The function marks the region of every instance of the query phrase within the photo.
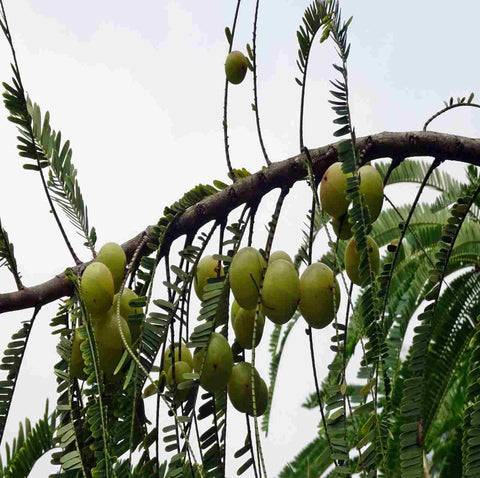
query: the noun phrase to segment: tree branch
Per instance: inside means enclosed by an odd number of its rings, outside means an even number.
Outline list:
[[[243,204],[255,204],[266,194],[276,188],[289,187],[299,180],[305,179],[307,172],[303,155],[298,155],[274,164],[244,179],[239,180],[229,187],[195,205],[176,218],[164,238],[163,253],[168,250],[173,241],[185,234],[194,233],[210,221],[226,218],[231,211]],[[426,156],[472,164],[480,167],[480,139],[470,138],[440,133],[420,131],[416,132],[386,132],[357,139],[357,149],[362,152],[363,161],[368,161],[382,158]],[[0,295],[0,313],[45,305],[58,299],[73,294],[73,287],[62,272],[50,280],[41,284],[21,290]],[[327,168],[337,160],[337,142],[317,149],[310,150],[315,175],[320,178]],[[149,227],[122,245],[129,261],[145,234],[149,234]],[[88,262],[72,268],[79,276]],[[149,255],[152,251],[145,246],[140,252],[140,256]]]

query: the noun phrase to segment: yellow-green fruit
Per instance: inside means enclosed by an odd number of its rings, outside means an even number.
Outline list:
[[[175,343],[173,348],[174,352],[175,362],[179,361],[183,361],[187,363],[191,367],[193,367],[193,362],[192,355],[190,351],[183,342],[179,349],[178,343]],[[164,359],[163,370],[168,371],[168,369],[172,363],[172,347],[170,344],[165,350],[164,355]]]
[[[286,252],[282,251],[276,251],[269,255],[269,264],[279,259],[283,259],[288,261],[289,262],[293,265],[293,262],[291,258]]]
[[[345,249],[345,268],[348,276],[352,282],[358,285],[362,285],[368,277],[368,273],[361,276],[359,271],[360,261],[360,254],[356,248],[356,243],[354,238],[352,238]],[[378,274],[380,260],[378,247],[375,241],[369,236],[367,236],[367,247],[371,269],[375,275]]]
[[[96,342],[99,353],[100,362],[100,366],[109,380],[115,380],[121,378],[113,374],[122,356],[125,349],[118,325],[117,318],[113,310],[110,310],[105,316],[95,317],[93,321]],[[120,317],[120,326],[127,344],[131,345],[131,339],[130,330],[126,321],[121,315]]]
[[[255,321],[256,309],[247,310],[242,308],[239,308],[235,316],[233,327],[237,342],[245,349],[252,349],[254,321]],[[257,321],[255,347],[257,347],[261,340],[263,333],[265,320],[263,311],[260,309]]]
[[[82,294],[87,310],[93,315],[98,315],[105,314],[110,308],[112,304],[114,295],[114,282],[110,270],[103,263],[97,262],[93,262],[87,266],[83,273],[81,282]]]
[[[220,334],[212,332],[208,349],[205,359],[202,373],[200,379],[200,385],[207,391],[211,393],[217,392],[223,390],[226,386],[232,370],[233,364],[233,355],[227,340]],[[193,359],[193,363],[195,372],[200,373],[203,357],[205,354],[205,348],[196,350]]]
[[[332,270],[326,265],[322,263],[314,263],[307,267],[300,278],[300,299],[299,308],[302,315],[308,323],[314,328],[324,328],[334,319],[335,313],[339,308],[341,298],[339,286]]]
[[[142,308],[138,307],[132,307],[129,303],[134,300],[138,298],[137,294],[129,288],[125,287],[120,301],[120,315],[126,319],[130,329],[132,342],[133,343],[137,340],[140,334],[141,323],[132,321],[129,318],[130,316],[139,314],[142,312]],[[118,292],[114,297],[112,308],[116,314],[116,309],[118,297]]]
[[[300,283],[297,272],[291,262],[282,259],[279,259],[269,264],[264,279],[262,293],[262,302],[265,313],[270,320],[277,324],[285,324],[294,314],[300,299]]]
[[[341,162],[335,162],[328,168],[322,178],[320,186],[320,196],[322,207],[327,213],[334,217],[340,217],[346,213],[349,205],[346,195],[346,180],[347,176],[342,171]]]
[[[247,60],[243,53],[239,51],[232,51],[227,57],[225,64],[225,70],[226,76],[229,82],[234,84],[238,84],[242,82],[245,77],[248,67]]]
[[[95,261],[106,265],[110,271],[112,275],[114,283],[114,291],[116,294],[119,290],[125,275],[126,258],[125,253],[120,245],[113,242],[105,243],[98,253]]]
[[[232,303],[230,314],[231,316],[231,321],[232,327],[234,327],[236,316],[240,308],[240,307],[236,301],[235,299]]]
[[[81,353],[80,346],[82,342],[79,337],[78,330],[75,330],[74,339],[73,339],[71,356],[70,373],[71,376],[82,380],[84,380],[88,377],[84,371],[85,364]]]
[[[244,247],[238,251],[233,258],[229,272],[230,285],[234,296],[239,306],[245,309],[252,309],[256,307],[258,299],[258,290],[260,285],[263,269],[265,262],[259,251],[252,247]]]
[[[332,220],[332,225],[335,233],[339,239],[345,240],[351,238],[353,234],[352,228],[352,224],[348,221],[348,213],[338,218],[334,217]]]
[[[380,174],[374,166],[366,165],[359,169],[360,181],[360,193],[364,196],[366,205],[369,210],[371,222],[374,222],[378,217],[382,209],[384,196],[383,195],[383,182]]]
[[[218,261],[214,259],[212,255],[207,255],[202,258],[198,263],[194,279],[194,287],[198,298],[202,300],[205,285],[207,284],[207,279],[212,278],[216,278],[218,274],[219,269],[219,265]],[[220,266],[220,275],[223,275],[223,267]]]
[[[251,380],[252,367],[250,363],[244,362],[240,362],[233,367],[231,375],[228,381],[228,396],[233,406],[239,411],[253,416],[253,406]],[[265,412],[268,401],[268,390],[265,383],[259,375],[257,370],[254,369],[256,415],[261,416]]]
[[[192,368],[188,363],[184,361],[178,361],[180,362],[175,362],[175,366],[170,366],[167,373],[167,379],[166,383],[169,390],[174,390],[175,386],[178,387],[179,384],[190,379],[182,377],[184,373],[192,373]],[[179,403],[186,400],[188,396],[190,389],[186,389],[180,390],[177,388],[174,399],[175,403]],[[173,368],[175,368],[175,381],[173,378]]]

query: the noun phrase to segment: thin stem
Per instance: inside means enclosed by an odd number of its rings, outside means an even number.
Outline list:
[[[456,103],[458,104],[451,105],[444,108],[436,113],[426,121],[423,127],[423,131],[426,131],[428,126],[433,120],[441,115],[446,112],[457,107],[467,106],[470,107],[480,108],[480,105],[475,103]]]
[[[228,107],[228,91],[229,83],[228,79],[225,79],[224,99],[224,103],[223,110],[224,110],[223,121],[224,143],[226,160],[229,173],[233,182],[236,182],[237,178],[232,168],[229,151],[228,132],[227,105]],[[238,16],[241,0],[238,0],[235,12],[233,25],[231,32],[231,42],[229,42],[229,48],[228,53],[232,52],[233,41],[235,33]]]
[[[270,166],[271,162],[268,157],[264,144],[260,126],[260,121],[258,109],[257,84],[257,74],[256,51],[256,39],[257,25],[259,5],[259,0],[257,0],[256,3],[253,31],[252,46],[253,72],[254,96],[254,109],[256,121],[257,131],[259,140],[266,163]]]
[[[383,328],[390,287],[394,269],[399,256],[399,251],[413,215],[422,193],[427,184],[428,180],[435,169],[440,165],[441,161],[436,158],[429,168],[423,180],[417,193],[406,220],[403,224],[401,234],[392,262],[388,279],[386,285],[386,290],[383,302],[381,316],[381,324]]]

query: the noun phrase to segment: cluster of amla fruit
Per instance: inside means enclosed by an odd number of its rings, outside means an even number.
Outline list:
[[[305,269],[300,278],[289,255],[282,251],[275,251],[269,258],[261,291],[261,305],[257,325],[256,347],[260,340],[264,322],[264,315],[277,325],[285,324],[291,319],[298,308],[308,324],[315,328],[323,328],[333,320],[340,301],[340,290],[332,270],[324,264],[316,263],[309,266]],[[264,259],[260,252],[252,247],[244,247],[234,256],[230,270],[230,284],[235,300],[232,307],[232,321],[237,340],[244,348],[251,348],[254,315],[260,288],[260,283],[265,263]],[[243,336],[248,327],[247,341]]]
[[[104,373],[107,381],[116,381],[122,378],[122,374],[113,375],[115,370],[123,354],[125,348],[118,325],[117,316],[117,304],[120,299],[120,326],[126,342],[129,346],[139,338],[141,325],[139,319],[142,313],[141,308],[131,306],[130,302],[138,298],[135,292],[127,288],[123,288],[123,294],[119,300],[118,293],[125,276],[126,256],[121,246],[112,242],[108,242],[100,249],[94,261],[85,268],[81,280],[81,290],[84,303],[92,322],[99,358],[100,366]],[[87,378],[84,370],[85,365],[80,348],[81,340],[76,330],[73,341],[70,368],[71,376],[84,380]]]
[[[350,240],[345,250],[345,268],[348,276],[352,282],[362,286],[367,278],[366,272],[362,276],[359,271],[360,261],[360,254],[357,250],[355,241],[353,237],[352,225],[349,221],[348,209],[350,205],[350,201],[347,196],[347,178],[352,175],[344,174],[342,170],[342,163],[336,162],[329,167],[322,178],[320,188],[320,197],[323,210],[332,216],[332,226],[339,239]],[[383,190],[383,182],[380,174],[372,165],[366,164],[358,169],[360,184],[360,193],[363,203],[368,208],[371,224],[377,219],[382,209],[384,195]],[[367,236],[367,248],[371,270],[375,275],[378,273],[380,260],[378,246],[372,237]]]

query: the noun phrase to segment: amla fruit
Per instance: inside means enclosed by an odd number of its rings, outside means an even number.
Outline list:
[[[289,262],[293,265],[293,262],[291,258],[286,252],[282,251],[276,251],[272,253],[271,253],[269,257],[269,264],[279,259],[281,259],[285,260]]]
[[[178,385],[183,382],[189,380],[188,378],[184,378],[183,375],[186,373],[191,373],[192,371],[191,365],[184,361],[175,362],[174,367],[170,366],[167,373],[167,378],[166,382],[168,389],[173,391],[176,387],[177,388],[174,399],[174,403],[179,403],[186,400],[188,396],[190,389],[185,389],[179,390]],[[175,368],[175,373],[173,376],[173,368]]]
[[[383,192],[383,182],[380,174],[374,166],[366,165],[359,168],[360,180],[360,193],[364,196],[365,203],[369,210],[371,222],[374,222],[378,217],[382,209],[383,201],[384,197]]]
[[[175,362],[182,361],[186,362],[193,369],[193,360],[192,355],[190,351],[183,342],[180,348],[177,342],[172,349],[172,345],[167,346],[164,353],[164,357],[163,370],[168,371],[168,368],[171,366],[173,357],[172,350],[174,351]]]
[[[252,384],[251,379],[252,367],[250,363],[244,362],[240,362],[233,367],[231,375],[228,381],[228,387],[227,389],[229,398],[233,406],[239,411],[253,416]],[[256,412],[257,417],[263,415],[267,407],[268,401],[268,390],[265,383],[258,373],[256,369],[254,369],[255,392]]]
[[[348,276],[352,282],[360,286],[364,283],[368,276],[368,269],[360,276],[360,254],[357,250],[356,246],[356,242],[353,237],[349,242],[345,250],[345,268]],[[375,275],[378,274],[380,260],[378,247],[374,239],[367,235],[367,248],[371,269]]]
[[[84,380],[88,377],[84,371],[85,364],[81,353],[80,346],[82,342],[79,336],[78,330],[75,330],[72,346],[71,358],[70,369],[70,375],[81,380]]]
[[[338,218],[334,217],[332,220],[332,224],[334,231],[338,238],[344,240],[349,239],[353,236],[352,225],[348,219],[348,213]]]
[[[284,259],[278,259],[273,262],[269,262],[263,283],[262,296],[262,303],[265,313],[270,320],[277,324],[285,324],[294,314],[300,299],[300,283],[297,272],[292,264]]]
[[[233,364],[233,355],[227,340],[220,334],[212,332],[206,355],[202,373],[200,377],[200,385],[207,391],[211,393],[217,392],[223,390],[226,386],[232,370]],[[193,359],[193,363],[195,372],[200,373],[203,358],[205,354],[205,347],[195,351]]]
[[[219,262],[213,258],[210,254],[202,258],[198,263],[196,272],[194,278],[194,286],[197,297],[202,300],[204,292],[204,288],[207,283],[207,279],[212,278],[217,278],[219,270],[221,275],[223,275],[223,267],[219,266]]]
[[[121,246],[113,242],[110,242],[103,245],[99,251],[95,260],[106,265],[110,271],[112,275],[114,283],[114,291],[116,294],[119,290],[125,275],[126,256]]]
[[[99,262],[93,262],[87,266],[83,273],[81,281],[82,295],[87,309],[91,315],[98,315],[105,314],[110,308],[112,304],[114,295],[114,283],[112,275],[107,266]]]
[[[134,319],[130,319],[130,317],[141,313],[143,308],[130,306],[130,302],[138,298],[137,294],[126,286],[123,290],[123,293],[120,300],[120,315],[126,319],[130,329],[132,342],[133,343],[137,340],[140,334],[140,329],[141,325],[138,321]],[[114,297],[112,308],[116,313],[116,309],[118,297],[118,292]]]
[[[109,311],[105,316],[97,317],[92,318],[95,335],[100,361],[100,365],[106,376],[110,381],[120,379],[119,375],[115,376],[114,372],[123,354],[125,347],[120,332],[116,315],[113,311]],[[121,315],[120,318],[120,326],[126,341],[128,345],[131,345],[131,339],[130,330],[126,321]]]
[[[310,326],[314,328],[325,328],[334,318],[335,314],[335,310],[338,311],[341,299],[339,286],[332,270],[326,265],[322,263],[314,263],[307,267],[300,278],[300,299],[299,308],[302,315]]]
[[[245,349],[252,349],[254,321],[255,321],[256,309],[247,310],[242,308],[239,308],[235,315],[233,327],[237,342]],[[255,346],[258,346],[262,338],[265,320],[263,311],[260,308],[257,321]]]
[[[244,247],[237,252],[232,261],[229,272],[229,279],[232,292],[239,306],[245,309],[252,309],[256,307],[258,299],[258,292],[260,285],[264,264],[265,262],[259,251],[252,247]]]
[[[248,67],[247,60],[243,53],[239,51],[232,51],[227,57],[225,64],[225,70],[226,76],[229,82],[233,84],[238,84],[242,82],[245,77]]]
[[[334,217],[340,217],[346,213],[349,205],[346,195],[347,176],[342,171],[341,162],[335,162],[327,169],[322,178],[320,186],[320,196],[322,207],[328,214]]]

